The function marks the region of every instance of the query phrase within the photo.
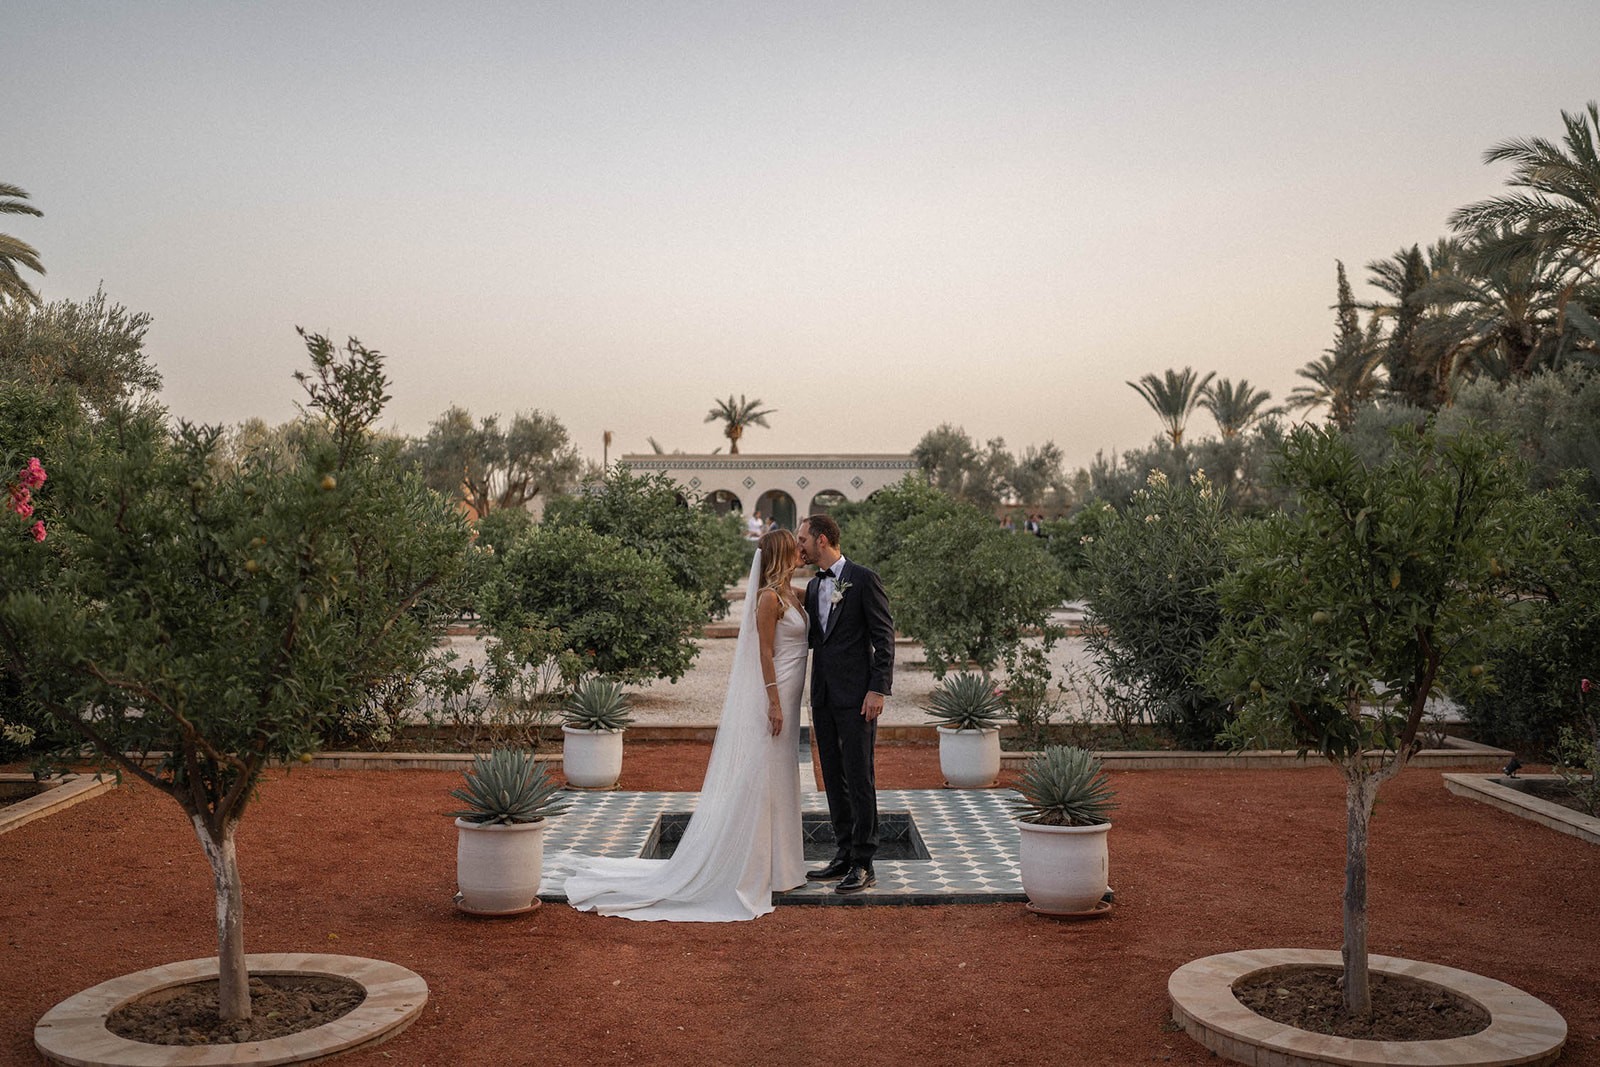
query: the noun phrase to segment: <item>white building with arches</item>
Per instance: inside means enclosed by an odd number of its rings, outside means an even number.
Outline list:
[[[843,501],[860,501],[919,469],[910,454],[672,454],[631,454],[620,457],[620,462],[638,474],[664,473],[722,513],[732,511],[747,515],[756,510],[782,527],[792,529],[807,515],[825,512]]]

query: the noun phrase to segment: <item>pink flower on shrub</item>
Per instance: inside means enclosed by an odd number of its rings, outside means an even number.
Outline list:
[[[41,487],[47,479],[47,475],[38,458],[30,457],[29,463],[18,473],[18,481],[25,489],[33,489]]]
[[[35,509],[31,502],[32,491],[40,487],[47,479],[47,474],[37,457],[30,457],[29,462],[17,473],[16,480],[7,486],[8,501],[7,508],[25,520],[33,517]],[[36,542],[42,542],[47,534],[43,521],[35,521],[28,532]]]
[[[1583,678],[1580,683],[1580,691],[1586,694],[1592,691],[1593,685],[1592,681],[1587,678]]]

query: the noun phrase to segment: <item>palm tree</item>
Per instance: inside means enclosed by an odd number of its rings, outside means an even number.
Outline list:
[[[761,400],[747,400],[742,393],[736,402],[731,394],[727,401],[717,400],[705,419],[705,422],[721,421],[725,423],[723,433],[731,441],[730,454],[739,454],[738,443],[746,427],[753,425],[768,427],[765,416],[775,413],[774,409],[760,410]]]
[[[8,234],[0,233],[0,305],[10,300],[33,304],[39,304],[39,296],[22,277],[17,267],[25,267],[42,275],[45,271],[34,248],[26,243]],[[42,211],[22,201],[28,200],[28,194],[18,186],[0,182],[0,214],[12,214],[42,216]]]
[[[1477,234],[1461,247],[1460,268],[1430,281],[1421,294],[1434,305],[1448,308],[1456,351],[1452,360],[1461,374],[1485,373],[1502,382],[1525,378],[1540,368],[1560,365],[1578,339],[1565,325],[1569,285],[1575,264],[1572,253],[1558,249],[1536,249],[1510,260],[1497,255],[1499,249],[1519,236],[1504,228]]]
[[[1264,407],[1271,398],[1267,391],[1254,389],[1244,378],[1236,386],[1228,379],[1218,379],[1215,384],[1203,390],[1198,403],[1213,415],[1225,440],[1231,440],[1266,416],[1276,413],[1277,409]]]
[[[1198,381],[1194,369],[1186,367],[1181,372],[1168,369],[1160,379],[1155,374],[1146,374],[1137,383],[1130,381],[1126,383],[1137,391],[1154,410],[1165,427],[1165,433],[1175,447],[1181,446],[1184,430],[1188,417],[1199,403],[1215,373],[1211,371]]]
[[[1462,207],[1452,214],[1449,222],[1459,231],[1476,234],[1503,229],[1503,237],[1489,252],[1497,264],[1537,251],[1566,251],[1575,254],[1584,272],[1591,272],[1600,255],[1600,105],[1591,100],[1584,111],[1561,114],[1566,130],[1563,147],[1540,137],[1504,141],[1485,152],[1485,163],[1508,161],[1516,165],[1508,184],[1529,190],[1500,196]]]

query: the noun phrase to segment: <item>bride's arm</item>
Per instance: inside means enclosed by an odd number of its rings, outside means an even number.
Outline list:
[[[770,734],[776,737],[782,732],[783,715],[774,659],[774,650],[776,626],[782,606],[776,593],[769,589],[761,589],[758,595],[756,618],[759,647],[760,665],[763,679],[766,684],[767,716]]]

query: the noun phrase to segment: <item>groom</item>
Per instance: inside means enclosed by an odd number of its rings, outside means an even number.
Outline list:
[[[841,557],[839,524],[828,515],[812,515],[803,521],[797,534],[801,559],[818,567],[818,575],[807,585],[805,606],[810,622],[808,643],[813,652],[811,701],[813,727],[838,852],[824,868],[807,872],[807,878],[820,881],[840,880],[836,893],[856,893],[876,885],[873,861],[879,839],[874,767],[876,724],[892,685],[895,630],[882,583],[875,572]]]

